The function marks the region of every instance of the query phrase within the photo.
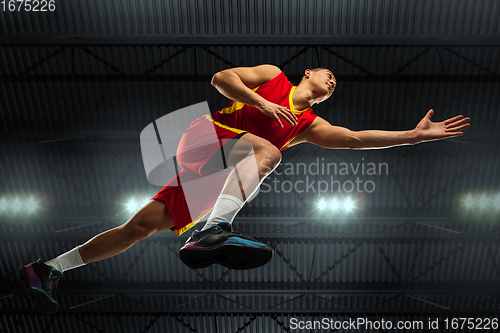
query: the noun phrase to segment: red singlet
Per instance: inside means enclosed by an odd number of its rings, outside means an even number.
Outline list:
[[[293,126],[283,119],[280,119],[284,127],[282,129],[277,122],[272,118],[263,114],[261,111],[254,107],[238,102],[232,101],[229,106],[211,115],[213,120],[224,125],[251,133],[267,140],[281,150],[288,148],[288,144],[303,131],[308,128],[316,117],[312,109],[308,108],[301,111],[295,110],[292,99],[295,88],[291,82],[290,83],[285,75],[282,71],[279,75],[252,90],[267,100],[276,104],[289,108],[298,118],[297,125]]]

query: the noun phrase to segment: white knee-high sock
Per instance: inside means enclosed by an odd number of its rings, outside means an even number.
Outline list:
[[[234,196],[226,194],[221,194],[218,199],[205,225],[201,230],[205,230],[216,224],[220,222],[225,222],[232,223],[235,216],[240,211],[244,204],[240,199]]]
[[[78,246],[73,249],[57,257],[44,263],[54,268],[63,272],[72,269],[85,265],[80,255]]]

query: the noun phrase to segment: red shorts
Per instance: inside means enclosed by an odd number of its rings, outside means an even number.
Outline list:
[[[181,235],[196,224],[210,212],[222,190],[222,188],[229,173],[226,169],[225,161],[228,153],[237,140],[247,132],[229,127],[214,121],[209,115],[196,119],[184,133],[177,149],[177,161],[181,169],[180,173],[166,184],[153,198],[164,202],[176,226],[171,228],[177,235]]]

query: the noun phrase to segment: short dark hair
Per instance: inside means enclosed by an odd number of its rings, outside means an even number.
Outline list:
[[[331,70],[327,68],[321,67],[313,67],[315,68],[310,68],[311,71],[316,72],[322,70],[327,70],[331,72]],[[305,74],[304,74],[301,79],[301,81],[305,78]],[[332,73],[334,76],[335,79],[335,76],[332,71]]]

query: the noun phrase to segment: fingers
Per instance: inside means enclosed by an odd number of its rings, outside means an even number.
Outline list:
[[[467,117],[456,121],[447,125],[446,126],[446,132],[457,132],[467,128],[471,126],[470,123],[468,123],[470,120],[471,119]]]
[[[283,125],[280,118],[284,119],[288,123],[293,126],[297,125],[297,121],[298,119],[296,115],[290,110],[285,107],[280,106],[273,103],[270,103],[270,107],[266,109],[260,110],[266,115],[271,117],[276,120],[276,121],[282,129]]]
[[[293,126],[297,125],[297,118],[295,114],[292,111],[285,108],[281,108],[278,112],[279,112],[280,117],[287,121],[289,124]]]
[[[461,136],[465,133],[461,132],[454,132],[450,133],[446,133],[444,138],[449,138],[454,137]]]
[[[297,118],[295,114],[291,111],[290,110],[286,110],[283,114],[284,115],[284,119],[287,120],[288,123],[293,126],[297,125]]]
[[[282,129],[283,127],[283,126],[279,117],[276,113],[272,115],[274,116],[273,117],[277,122]]]
[[[451,128],[446,128],[446,132],[448,133],[449,132],[455,132],[460,131],[469,127],[470,127],[470,124],[468,123],[466,124],[464,124],[460,126],[458,126]]]
[[[451,128],[459,126],[466,123],[470,121],[470,118],[466,117],[468,118],[463,118],[451,123],[446,124],[446,121],[445,123],[447,128]]]
[[[471,124],[467,122],[471,120],[467,116],[467,118],[460,119],[446,125],[445,130],[445,137],[447,138],[459,136],[461,136],[465,133],[461,132],[461,131],[471,126]],[[462,116],[459,116],[455,117],[450,119],[453,119],[459,117],[464,117]]]
[[[463,118],[463,115],[460,115],[456,116],[452,118],[448,119],[444,121],[444,124],[447,125],[451,123],[455,122],[460,119]]]
[[[430,109],[426,115],[425,117],[428,119],[431,119],[434,114],[434,110],[432,109]]]

